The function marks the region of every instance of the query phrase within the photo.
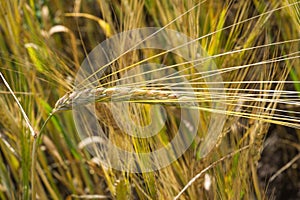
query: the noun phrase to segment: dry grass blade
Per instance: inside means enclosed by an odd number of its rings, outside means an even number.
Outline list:
[[[300,154],[299,154],[296,156],[285,165],[279,170],[268,180],[268,184],[275,180],[277,176],[278,176],[283,173],[283,172],[289,168],[299,159],[300,159]]]
[[[15,100],[27,124],[32,136],[33,136],[35,139],[37,135],[30,123],[29,119],[26,114],[22,106],[12,90],[4,77],[0,71],[0,76],[3,81],[5,85],[8,89],[11,94]]]
[[[112,31],[111,30],[110,25],[103,20],[97,17],[96,17],[93,15],[86,13],[65,13],[65,16],[69,17],[73,16],[71,17],[84,17],[88,19],[90,19],[96,21],[103,30],[104,31],[106,36],[109,37],[112,35]]]
[[[185,186],[173,199],[174,200],[178,199],[190,186],[206,172],[208,171],[220,163],[229,158],[245,150],[249,149],[249,146],[246,146],[242,148],[223,157],[214,162],[200,172],[189,181]]]

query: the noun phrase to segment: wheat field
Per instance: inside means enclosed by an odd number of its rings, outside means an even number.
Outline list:
[[[217,1],[211,0],[196,1],[192,0],[107,0],[87,1],[0,0],[0,199],[259,199],[299,199],[300,175],[300,1],[296,0],[246,0],[242,1],[228,0]],[[124,152],[119,154],[108,147],[107,143],[112,143]],[[164,153],[150,154],[162,149]]]

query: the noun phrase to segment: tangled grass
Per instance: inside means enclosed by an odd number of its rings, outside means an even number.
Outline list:
[[[299,50],[300,42],[300,2],[296,0],[274,1],[263,1],[247,0],[242,2],[229,0],[217,1],[168,0],[163,2],[158,0],[108,1],[10,1],[0,0],[0,70],[17,99],[11,95],[5,84],[1,84],[0,107],[0,199],[174,199],[251,199],[280,198],[280,194],[270,192],[269,184],[284,172],[299,162],[300,118],[299,100],[300,84]],[[86,144],[77,134],[72,114],[68,111],[77,101],[79,106],[85,106],[95,102],[96,113],[100,125],[109,139],[119,146],[132,151],[141,152],[164,146],[178,131],[180,110],[176,104],[194,102],[185,105],[200,112],[199,130],[193,142],[184,155],[170,165],[157,171],[144,173],[127,173],[102,166],[96,156],[87,151]],[[199,73],[194,70],[195,64],[202,64],[206,61],[195,57],[191,63],[167,51],[143,49],[123,53],[107,65],[108,69],[99,78],[97,69],[84,79],[78,88],[74,86],[74,80],[83,60],[94,47],[115,34],[132,29],[153,26],[177,31],[192,38],[193,43],[201,46],[216,65],[218,69]],[[132,120],[145,126],[151,122],[150,110],[157,104],[163,105],[168,120],[158,136],[148,141],[128,136],[115,120],[110,109],[115,103],[108,103],[114,95],[116,101],[129,103]],[[271,131],[270,127],[282,127],[289,136],[285,141],[294,153],[284,166],[262,183],[258,176],[258,165],[266,136]],[[216,141],[210,142],[208,122],[214,113],[225,115],[225,123]],[[142,70],[128,78],[128,72],[149,61],[165,65],[163,71],[158,68],[150,72]],[[221,74],[223,89],[217,83],[203,79]],[[211,108],[214,103],[226,106],[226,110]],[[171,77],[165,74],[168,68],[178,71]],[[292,170],[289,175],[297,182],[299,175]],[[186,78],[191,84],[183,88],[182,77]],[[141,132],[139,128],[128,126],[132,132]],[[155,77],[158,73],[160,78],[148,80],[147,75]],[[156,116],[161,116],[160,110],[155,110]],[[42,125],[52,113],[46,126]],[[188,127],[183,134],[189,135]],[[86,91],[92,91],[90,97]],[[26,114],[29,120],[23,120]],[[203,148],[208,151],[203,155]]]

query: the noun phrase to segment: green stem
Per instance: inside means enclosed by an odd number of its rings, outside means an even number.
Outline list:
[[[46,125],[53,115],[52,111],[42,126],[39,133],[34,138],[33,146],[32,151],[32,160],[31,169],[31,173],[32,195],[32,200],[36,200],[36,187],[35,180],[36,170],[35,172],[36,167],[37,153],[37,148],[39,144],[40,138],[41,140],[42,133]]]

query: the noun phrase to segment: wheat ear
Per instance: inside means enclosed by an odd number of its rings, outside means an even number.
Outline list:
[[[82,106],[90,103],[97,102],[107,102],[112,101],[114,102],[127,101],[145,103],[154,103],[166,105],[178,105],[178,102],[182,102],[184,106],[192,106],[195,99],[195,97],[189,96],[185,94],[175,92],[170,90],[166,90],[142,88],[140,89],[132,87],[119,87],[115,86],[117,87],[105,88],[101,87],[97,88],[90,88],[77,91],[70,92],[66,94],[57,101],[55,105],[54,109],[52,113],[54,113],[66,110],[70,110],[74,107]]]

